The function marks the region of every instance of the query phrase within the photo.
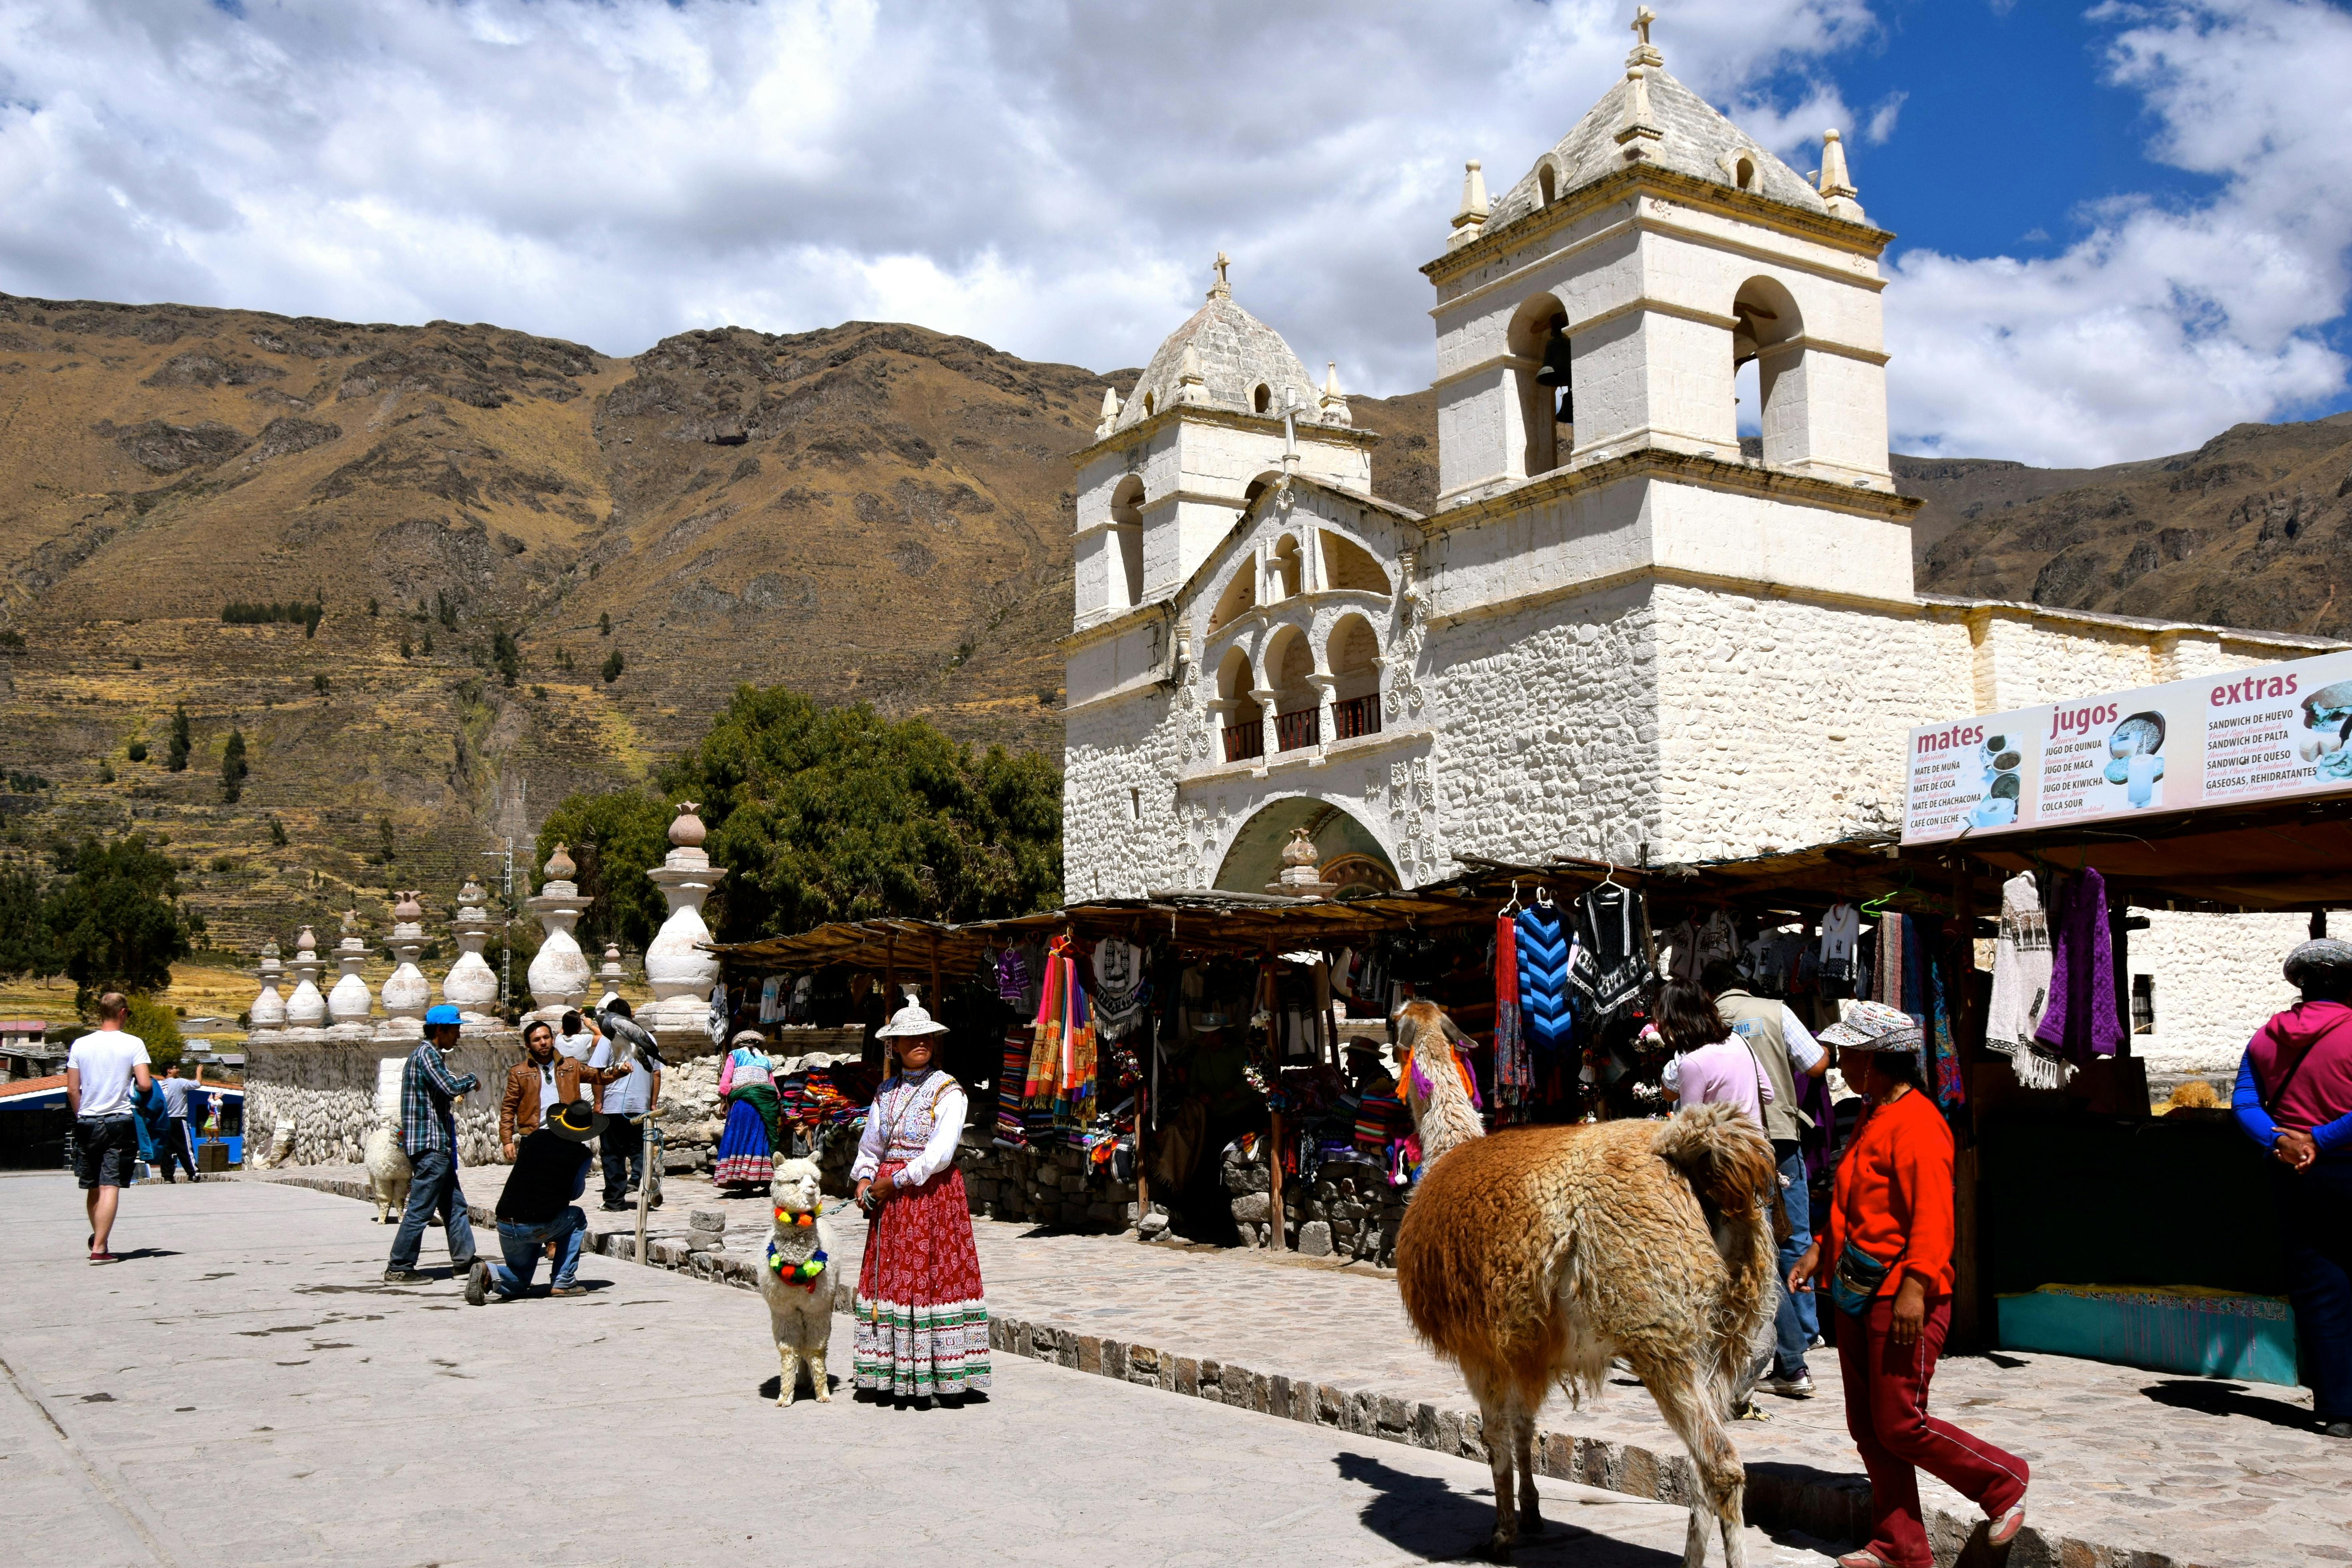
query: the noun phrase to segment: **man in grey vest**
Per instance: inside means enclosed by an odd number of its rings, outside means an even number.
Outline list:
[[[1762,1387],[1790,1397],[1811,1397],[1815,1391],[1804,1354],[1817,1331],[1818,1318],[1811,1300],[1790,1293],[1784,1281],[1811,1244],[1809,1196],[1800,1143],[1801,1131],[1813,1123],[1797,1106],[1796,1075],[1822,1076],[1829,1067],[1829,1056],[1783,1001],[1752,996],[1735,963],[1722,959],[1706,965],[1699,982],[1732,1030],[1750,1047],[1774,1093],[1763,1109],[1765,1129],[1773,1144],[1790,1235],[1780,1246],[1780,1296],[1776,1314],[1774,1363]]]

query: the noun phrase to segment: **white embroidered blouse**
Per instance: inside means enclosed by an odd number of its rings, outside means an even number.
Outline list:
[[[868,1110],[859,1150],[850,1172],[852,1181],[871,1178],[884,1161],[905,1162],[893,1184],[899,1187],[916,1187],[945,1169],[952,1157],[965,1123],[968,1104],[964,1090],[952,1078],[934,1067],[919,1075],[903,1074],[884,1082]]]

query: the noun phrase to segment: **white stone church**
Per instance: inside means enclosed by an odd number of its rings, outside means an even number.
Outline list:
[[[1433,286],[1441,495],[1426,517],[1370,494],[1370,434],[1355,430],[1333,374],[1318,378],[1219,280],[1076,458],[1076,609],[1067,650],[1066,888],[1073,899],[1203,888],[1264,891],[1293,827],[1308,827],[1335,881],[1410,886],[1452,875],[1463,852],[1526,863],[1569,856],[1653,864],[1757,855],[1897,826],[1908,726],[2285,658],[2335,646],[2305,638],[1920,595],[1914,586],[1908,500],[1889,476],[1879,258],[1893,237],[1867,221],[1834,132],[1814,180],[1796,173],[1666,72],[1643,21],[1623,79],[1491,205],[1475,162],[1442,255],[1421,268]],[[1752,359],[1760,399],[1761,455],[1742,453],[1734,379]]]

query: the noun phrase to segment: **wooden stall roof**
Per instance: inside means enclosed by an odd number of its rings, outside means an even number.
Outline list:
[[[1543,885],[1558,894],[1574,893],[1609,879],[1641,889],[1660,903],[1727,902],[1750,909],[1815,912],[1835,902],[1890,898],[1886,907],[1916,913],[1948,910],[1953,874],[1916,856],[1898,858],[1893,837],[1870,836],[1749,858],[1643,868],[1571,858],[1524,865],[1459,856],[1465,871],[1450,879],[1397,892],[1335,900],[1302,900],[1220,891],[1155,891],[1139,898],[1097,900],[1034,915],[956,925],[900,917],[837,922],[792,935],[710,947],[738,973],[764,973],[844,964],[868,969],[919,970],[930,964],[966,973],[997,944],[1067,929],[1082,938],[1117,935],[1149,941],[1166,934],[1186,953],[1246,956],[1353,945],[1387,931],[1451,926],[1493,919],[1517,885],[1523,900]],[[1977,868],[1979,908],[1997,901],[1998,877]]]
[[[2078,826],[1959,839],[1906,852],[1946,854],[1958,850],[2010,871],[2035,867],[2068,870],[2092,866],[2138,906],[2219,910],[2301,910],[2352,907],[2352,798],[2341,796],[2238,809],[2206,808],[2125,820],[2111,818]]]

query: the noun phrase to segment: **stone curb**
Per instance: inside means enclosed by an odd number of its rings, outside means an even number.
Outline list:
[[[992,1312],[989,1325],[991,1349],[1148,1388],[1486,1463],[1477,1413],[1396,1398],[1365,1383],[1318,1382],[1092,1334],[1069,1327]],[[1862,1542],[1871,1535],[1868,1483],[1857,1476],[1828,1474],[1805,1464],[1766,1460],[1748,1463],[1745,1515],[1750,1524],[1772,1531],[1797,1531],[1824,1542]],[[1536,1442],[1537,1469],[1545,1477],[1686,1507],[1696,1492],[1689,1458],[1679,1451],[1661,1453],[1638,1445],[1538,1428]],[[2023,1529],[2005,1556],[1988,1548],[1983,1519],[1930,1508],[1924,1513],[1938,1568],[2005,1563],[2005,1568],[2203,1568],[2168,1554]],[[650,1266],[748,1290],[759,1289],[759,1263],[649,1237]],[[345,1179],[265,1175],[265,1179],[372,1202],[362,1183]],[[591,1237],[588,1249],[617,1260],[632,1260],[635,1236],[613,1232]],[[853,1292],[837,1289],[834,1310],[847,1316]],[[495,1225],[491,1211],[468,1204],[477,1224]]]

